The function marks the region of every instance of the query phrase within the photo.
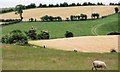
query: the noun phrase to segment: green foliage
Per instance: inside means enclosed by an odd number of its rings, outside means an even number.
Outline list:
[[[69,31],[66,31],[65,36],[66,38],[71,37],[73,37],[73,33]]]
[[[14,44],[12,43],[22,45],[28,44],[28,40],[26,36],[19,30],[14,30],[8,34],[3,36],[1,40],[3,42],[1,43],[5,43],[8,44],[6,43],[10,44]]]
[[[17,5],[15,8],[15,12],[16,10],[15,14],[19,14],[22,21],[23,18],[22,15],[24,7],[23,5]]]
[[[113,53],[117,53],[118,52],[114,49],[113,49],[109,52]]]
[[[87,36],[93,36],[93,33],[91,32],[92,28],[95,28],[93,27],[97,25],[104,24],[102,25],[96,29],[96,33],[99,35],[105,35],[109,32],[114,31],[118,31],[118,14],[114,14],[116,15],[112,15],[102,19],[94,20],[78,21],[70,21],[54,22],[22,22],[15,24],[8,25],[4,26],[2,26],[2,35],[6,35],[6,34],[11,32],[11,30],[18,29],[22,31],[28,31],[31,26],[35,26],[33,27],[37,28],[37,33],[39,33],[43,30],[48,30],[50,33],[50,39],[60,38],[64,38],[65,37],[64,34],[67,30],[72,31],[75,35],[76,36],[78,37],[86,35]]]
[[[95,19],[96,16],[97,18],[98,19],[100,15],[98,13],[94,13],[90,16]]]
[[[28,33],[26,30],[25,32],[28,37],[33,40],[37,39],[37,35],[36,28],[34,28],[33,26],[29,29]]]
[[[29,20],[30,22],[34,22],[32,21],[35,19],[31,18]]]
[[[115,13],[118,13],[119,10],[118,7],[113,8],[115,9]]]
[[[87,19],[87,15],[86,14],[82,14],[79,16],[83,19],[81,20],[85,19],[86,20]]]
[[[47,31],[43,31],[45,30],[41,31],[41,33],[37,35],[37,38],[40,39],[49,39],[50,37],[49,32]]]
[[[10,32],[10,34],[13,33],[22,33],[22,31],[20,30],[14,30]]]
[[[107,33],[107,35],[120,35],[120,32],[116,31],[112,31],[112,32]]]
[[[40,18],[42,19],[40,20],[45,21],[62,21],[62,18],[59,16],[55,17],[46,15]]]
[[[88,53],[78,52],[76,53],[72,51],[67,51],[55,49],[51,49],[47,48],[46,49],[42,48],[39,47],[35,48],[32,46],[23,46],[15,45],[3,44],[2,54],[3,58],[2,67],[3,70],[24,70],[22,69],[27,70],[63,70],[63,69],[65,70],[70,70],[68,69],[75,70],[90,70],[85,72],[97,72],[98,71],[94,71],[90,71],[92,66],[92,62],[95,58],[96,59],[104,60],[107,64],[109,70],[118,70],[118,55],[120,55],[120,53]],[[113,71],[99,71],[98,72],[115,72]],[[17,63],[17,66],[12,64]],[[76,71],[79,72],[83,72],[85,71]],[[28,72],[32,72],[34,71],[30,71]],[[51,72],[53,71],[49,71],[47,72]],[[101,70],[100,68],[99,70]],[[12,71],[14,72],[16,72],[14,71]],[[66,71],[68,72],[70,71]],[[71,70],[70,72],[72,72]],[[9,48],[11,49],[8,49]],[[17,72],[19,71],[16,71]]]

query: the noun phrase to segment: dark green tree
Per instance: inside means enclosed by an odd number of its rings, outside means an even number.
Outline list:
[[[17,5],[15,8],[15,12],[16,10],[15,14],[19,14],[21,19],[22,22],[23,16],[22,17],[23,10],[24,9],[22,5]]]
[[[65,36],[66,38],[71,37],[73,37],[73,33],[69,31],[66,31]]]
[[[113,8],[115,9],[115,13],[118,13],[119,10],[118,7]]]

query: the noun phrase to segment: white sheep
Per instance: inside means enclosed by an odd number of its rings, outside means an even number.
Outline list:
[[[93,61],[93,65],[92,70],[95,68],[96,71],[98,69],[96,68],[101,68],[101,70],[106,69],[107,69],[107,67],[105,63],[106,62],[95,60],[97,61]]]
[[[46,48],[46,45],[44,43],[43,48]]]
[[[78,52],[78,50],[76,49],[74,49],[74,52]]]

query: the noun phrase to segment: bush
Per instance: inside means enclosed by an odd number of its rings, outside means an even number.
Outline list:
[[[41,31],[41,33],[37,35],[37,38],[40,39],[49,39],[50,36],[48,31]]]
[[[106,35],[120,35],[120,32],[114,31],[112,32],[110,32]]]
[[[118,7],[113,8],[115,9],[115,13],[118,13],[119,10]]]
[[[114,49],[113,49],[109,52],[113,53],[117,53],[118,52]]]
[[[33,40],[37,39],[37,37],[36,28],[35,28],[32,26],[30,30],[27,32],[26,30],[25,32],[28,37]]]
[[[14,30],[9,33],[22,33],[22,31],[20,30]]]
[[[30,22],[34,22],[32,21],[35,19],[31,18],[29,20]]]
[[[65,36],[66,38],[71,37],[73,37],[73,33],[69,31],[66,31]]]
[[[21,32],[13,32],[16,30],[13,31],[9,34],[2,37],[1,41],[3,42],[1,43],[7,43],[5,44],[9,43],[7,44],[13,44],[13,43],[17,44],[22,45],[28,44],[28,40],[26,36]],[[17,31],[18,31],[18,30],[17,29]]]

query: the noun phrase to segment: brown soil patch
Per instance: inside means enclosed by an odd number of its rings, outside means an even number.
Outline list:
[[[72,50],[77,49],[79,53],[80,52],[96,52],[101,53],[106,52],[110,52],[111,49],[116,49],[114,50],[118,51],[118,36],[114,35],[112,36],[92,36],[78,37],[69,38],[57,39],[45,40],[31,41],[29,43],[37,45],[42,46],[45,44],[47,48],[51,48],[63,50],[74,51]]]

